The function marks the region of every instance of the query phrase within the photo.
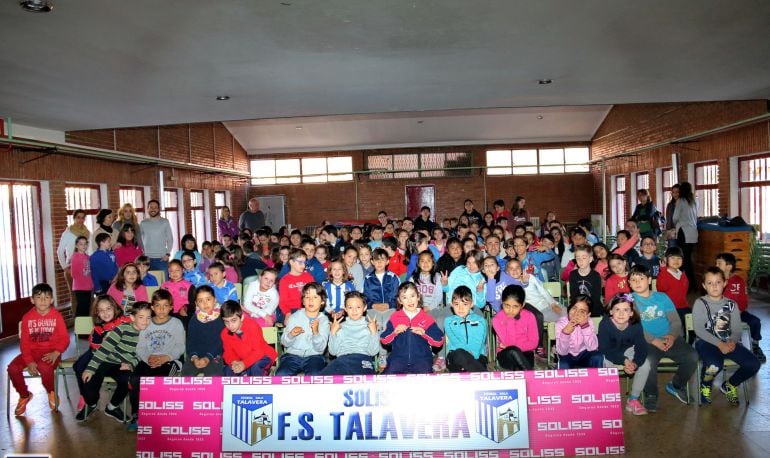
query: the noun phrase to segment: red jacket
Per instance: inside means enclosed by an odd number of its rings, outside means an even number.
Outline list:
[[[687,298],[687,292],[689,288],[689,281],[686,274],[682,270],[680,279],[678,280],[670,273],[666,267],[662,267],[656,280],[656,290],[665,294],[671,299],[677,309],[689,308],[689,304]]]
[[[393,256],[389,258],[388,270],[395,274],[395,275],[399,277],[402,275],[407,273],[407,266],[404,262],[404,255],[397,250]]]
[[[28,365],[44,354],[55,350],[63,354],[69,346],[70,340],[66,325],[61,314],[52,307],[46,314],[42,316],[34,307],[23,315],[21,323],[21,336],[20,347],[23,360]]]
[[[236,361],[242,361],[245,367],[249,368],[261,359],[266,356],[270,358],[271,362],[270,367],[274,363],[277,357],[276,350],[264,340],[262,329],[256,321],[244,316],[243,319],[240,333],[232,333],[226,328],[222,330],[221,335],[224,349],[223,358],[226,364],[229,365]]]
[[[732,275],[727,281],[725,288],[723,293],[724,297],[728,298],[736,302],[741,312],[747,311],[748,303],[747,286],[743,278],[737,275]]]

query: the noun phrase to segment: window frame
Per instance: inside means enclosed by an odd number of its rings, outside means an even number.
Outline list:
[[[141,206],[136,205],[136,202],[130,202],[134,208],[135,213],[137,218],[137,222],[141,222],[144,218],[146,213],[145,202],[145,188],[141,186],[125,185],[121,185],[119,188],[119,205],[118,209],[122,207],[126,202],[122,195],[123,191],[132,191],[136,192],[140,194],[141,198],[140,197]]]
[[[431,152],[425,151],[405,153],[388,153],[374,152],[366,154],[364,160],[366,168],[369,173],[369,180],[437,178],[447,178],[468,177],[472,176],[473,151],[453,151]],[[423,165],[427,156],[442,156],[444,167],[438,167],[423,170]],[[389,158],[390,165],[386,168],[382,169],[370,166],[370,158],[380,158]],[[467,156],[467,167],[445,167],[449,161],[459,161],[463,156]],[[395,169],[396,157],[403,157],[400,162],[408,161],[414,163],[412,167]]]
[[[96,217],[101,209],[102,207],[102,201],[101,188],[100,184],[86,183],[67,182],[64,187],[65,199],[65,205],[67,217],[67,225],[69,226],[73,224],[74,220],[74,211],[80,209],[86,213],[86,225],[92,234],[98,228],[98,224],[96,222]],[[69,205],[69,189],[89,189],[96,192],[95,194],[97,198],[96,208],[86,208],[82,206],[76,206],[70,210]],[[91,247],[89,248],[92,250],[95,248]]]
[[[746,220],[748,224],[758,225],[759,228],[758,233],[759,239],[766,241],[770,235],[770,171],[766,168],[764,172],[764,179],[751,181],[746,180],[743,174],[743,164],[747,162],[758,160],[764,160],[766,167],[770,168],[770,152],[751,155],[738,158],[738,191],[739,215]],[[749,199],[757,201],[758,222],[755,222],[750,208],[746,209],[744,201]],[[753,193],[759,194],[752,197]]]
[[[693,172],[694,180],[693,187],[698,209],[698,217],[711,216],[719,215],[720,210],[719,203],[719,163],[716,159],[693,164]],[[715,172],[713,175],[715,179],[713,183],[699,183],[698,175],[699,170],[709,167],[716,167]],[[704,171],[703,176],[707,178],[712,174]],[[713,204],[715,208],[707,214],[707,210]]]
[[[590,173],[590,146],[548,146],[550,147],[530,148],[496,149],[485,150],[485,169],[487,176],[532,175],[545,175]],[[575,162],[567,161],[568,150],[574,152],[585,150],[587,157],[585,162]],[[499,165],[490,166],[490,155],[508,152],[508,161],[501,161]],[[517,164],[517,154],[534,153],[534,162],[530,160]],[[543,160],[553,157],[555,152],[560,152],[561,160]]]
[[[628,216],[627,211],[628,194],[627,183],[627,179],[626,175],[616,175],[612,177],[612,188],[613,192],[612,199],[612,206],[613,210],[612,215],[613,219],[614,233],[624,228]],[[622,181],[622,191],[620,185]],[[622,201],[618,199],[622,197]]]
[[[184,228],[180,221],[180,188],[165,188],[163,191],[164,195],[161,198],[163,204],[162,209],[160,214],[169,221],[174,239],[174,243],[178,245],[181,241],[182,232]],[[174,193],[176,201],[176,206],[166,205],[166,193]],[[174,212],[174,218],[169,218],[169,212]]]
[[[203,241],[208,240],[208,234],[205,215],[206,211],[205,193],[204,190],[198,189],[192,189],[189,191],[190,205],[189,210],[191,221],[191,228],[190,232],[195,238],[199,247]],[[194,205],[193,194],[200,196],[200,205]]]
[[[250,159],[249,164],[251,177],[250,181],[251,185],[273,185],[296,184],[322,184],[332,182],[348,182],[353,181],[353,156],[312,156],[314,157],[290,158],[268,158]],[[309,167],[310,161],[318,161],[323,160],[325,165],[323,173],[310,173],[305,171],[305,167]],[[350,165],[348,170],[329,172],[330,168],[339,168],[337,167],[330,167],[330,163],[340,159],[347,160]],[[269,168],[272,163],[272,174],[254,175],[255,163],[261,163],[262,168],[266,167]],[[286,175],[278,175],[278,168],[279,162],[286,166],[296,167],[296,171]],[[304,161],[308,161],[307,166]]]

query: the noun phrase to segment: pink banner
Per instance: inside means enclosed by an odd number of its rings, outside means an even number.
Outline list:
[[[281,453],[259,452],[222,452],[222,415],[223,385],[247,384],[270,385],[299,385],[337,383],[362,383],[387,381],[386,376],[247,377],[191,378],[184,377],[142,378],[136,458],[143,458],[351,458],[375,457],[380,458],[439,458],[444,457],[463,458],[581,456],[624,453],[623,423],[618,373],[615,368],[531,371],[523,373],[526,382],[530,449],[463,451],[365,452]],[[459,390],[480,380],[500,379],[511,374],[490,372],[465,374],[431,374],[424,377],[449,377],[456,381]],[[429,386],[429,380],[414,380],[422,386]],[[517,379],[522,373],[515,373]]]

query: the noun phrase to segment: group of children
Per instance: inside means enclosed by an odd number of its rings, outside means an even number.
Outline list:
[[[707,294],[690,308],[686,296],[688,278],[680,271],[682,252],[670,247],[658,274],[658,291],[652,291],[652,271],[641,262],[628,269],[626,257],[617,252],[604,257],[604,276],[597,271],[594,258],[604,255],[587,245],[586,232],[579,227],[557,242],[549,232],[539,239],[531,230],[515,235],[496,223],[482,238],[461,223],[448,234],[440,227],[407,233],[403,244],[398,242],[404,228],[353,228],[342,238],[334,226],[325,225],[319,233],[321,244],[309,237],[287,237],[286,253],[272,260],[256,255],[266,268],[247,286],[240,303],[224,263],[212,260],[202,272],[195,251],[186,246],[168,268],[168,280],[148,298],[144,281],[153,281],[143,258],[124,264],[110,281],[102,283],[90,309],[94,327],[87,350],[74,365],[82,398],[76,419],[84,422],[96,409],[103,379],[110,376],[118,384],[104,412],[121,422],[127,419],[120,405],[128,394],[132,405],[129,429],[135,430],[139,399],[139,380],[141,376],[266,375],[275,367],[275,375],[315,374],[429,373],[435,371],[489,371],[492,358],[502,370],[532,370],[536,357],[544,358],[545,323],[555,323],[558,368],[618,366],[635,380],[625,409],[638,416],[657,409],[657,366],[662,357],[672,358],[679,366],[666,391],[687,404],[686,386],[700,358],[703,362],[700,393],[703,403],[711,403],[711,384],[727,357],[742,367],[719,387],[733,405],[738,402],[735,388],[759,370],[760,321],[746,310],[746,289],[734,273],[735,259],[724,253],[702,281]],[[20,397],[15,414],[23,414],[31,397],[22,377],[23,370],[42,375],[52,411],[58,407],[52,374],[70,340],[60,314],[54,309],[51,288],[43,284],[33,289],[33,308],[22,320],[22,354],[7,368]],[[553,261],[574,266],[568,276],[569,304],[566,309],[547,292],[542,283],[549,278],[543,265]],[[264,340],[262,327],[281,327],[282,354]],[[684,340],[684,317],[691,312],[697,341],[694,348]],[[749,323],[754,352],[739,345],[741,320]],[[620,242],[620,251],[631,252],[638,236]],[[218,259],[225,259],[239,247],[233,243]],[[321,246],[326,254],[320,259],[315,256]],[[487,354],[492,340],[494,355]]]

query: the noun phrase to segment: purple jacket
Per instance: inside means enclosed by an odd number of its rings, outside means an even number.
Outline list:
[[[225,234],[230,235],[233,239],[237,239],[240,232],[238,226],[237,222],[232,217],[227,220],[221,219],[223,218],[218,219],[218,225],[220,237],[224,236]]]

